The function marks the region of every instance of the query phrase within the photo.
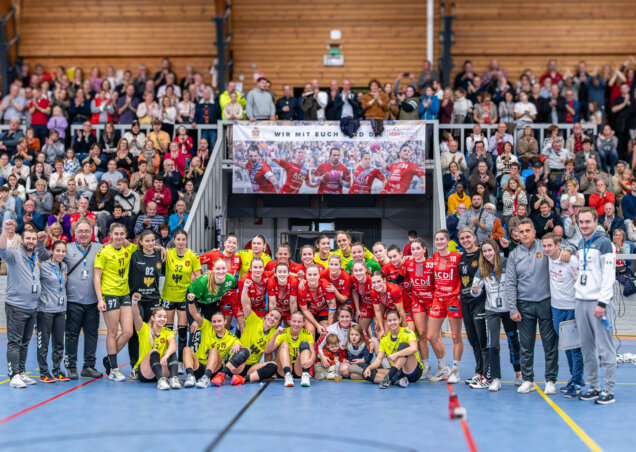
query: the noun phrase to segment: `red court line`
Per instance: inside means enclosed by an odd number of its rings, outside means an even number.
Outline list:
[[[470,452],[478,452],[478,450],[467,423],[465,419],[461,419],[460,421]],[[446,381],[447,387],[450,395],[455,394],[451,384]],[[460,407],[462,406],[459,403],[459,399],[457,399],[457,402]]]
[[[42,406],[59,398],[85,386],[93,382],[101,379],[103,377],[97,377],[86,382],[80,385],[63,392],[52,397],[46,400],[32,406],[24,409],[0,420],[0,426],[16,418],[33,410]],[[119,367],[125,367],[128,363],[122,365]]]

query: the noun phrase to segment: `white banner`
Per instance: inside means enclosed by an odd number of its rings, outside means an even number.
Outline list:
[[[425,194],[425,146],[426,126],[419,121],[401,121],[397,123],[385,123],[383,133],[379,136],[374,136],[370,121],[363,121],[352,139],[341,131],[339,122],[294,122],[236,123],[233,127],[233,152],[234,158],[233,193],[325,194]]]

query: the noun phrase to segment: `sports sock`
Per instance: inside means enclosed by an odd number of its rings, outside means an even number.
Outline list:
[[[424,360],[422,360],[422,363],[425,368],[428,367],[430,367],[430,364],[428,359]]]
[[[229,375],[231,374],[231,370],[226,366],[224,366],[219,372],[224,374]]]
[[[459,368],[460,362],[459,360],[454,360],[453,362],[453,366]]]
[[[160,361],[161,358],[159,354],[159,353],[154,352],[156,353],[151,353],[149,359],[150,366],[157,380],[159,380],[163,375],[162,367]]]
[[[186,326],[180,326],[182,325],[178,326],[178,360],[179,362],[183,362],[183,350],[187,345],[187,335],[188,327]]]
[[[212,370],[206,368],[205,372],[205,376],[207,376],[210,380],[212,377]]]
[[[391,380],[395,378],[399,371],[400,370],[393,366],[392,365],[390,369],[388,375]]]
[[[440,358],[442,359],[438,359],[438,366],[441,368],[448,367],[448,365],[445,358]]]
[[[189,367],[187,368],[186,369],[186,373],[189,377],[189,375],[193,375],[194,371],[193,372],[193,368]]]
[[[168,357],[167,361],[170,374],[171,378],[178,375],[178,363],[176,354],[173,353],[173,354]]]
[[[114,369],[118,368],[117,359],[117,354],[108,354],[108,358],[111,366],[111,370]]]
[[[291,373],[291,368],[289,366],[285,366],[283,370],[285,375],[286,374]]]
[[[309,373],[309,372],[311,368],[302,368],[302,372],[305,373]]]

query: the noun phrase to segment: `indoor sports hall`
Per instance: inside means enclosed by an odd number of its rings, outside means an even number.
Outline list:
[[[103,450],[205,451],[291,449],[342,451],[631,451],[636,397],[636,147],[636,11],[632,0],[482,0],[400,0],[388,1],[283,0],[0,0],[0,451]]]

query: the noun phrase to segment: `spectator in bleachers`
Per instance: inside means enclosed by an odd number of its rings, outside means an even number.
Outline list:
[[[528,218],[528,208],[527,204],[518,203],[517,210],[515,214],[509,219],[507,224],[507,228],[510,233],[511,241],[513,238],[512,231],[517,228],[521,220]]]
[[[144,101],[138,104],[136,112],[137,116],[139,120],[140,124],[145,125],[152,124],[154,119],[159,119],[161,112],[161,108],[154,99],[154,91],[146,90],[143,95]]]
[[[383,85],[382,92],[387,95],[388,101],[388,108],[385,112],[384,117],[385,120],[394,120],[398,118],[399,112],[399,108],[397,104],[397,100],[395,95],[393,91],[391,83],[388,82]],[[327,105],[326,114],[327,114],[326,119],[329,120],[332,119],[329,117],[330,105],[334,105],[330,97],[329,104]],[[335,83],[335,80],[331,81]],[[338,118],[333,118],[334,120]]]
[[[68,90],[64,88],[59,87],[55,89],[54,94],[51,100],[51,108],[54,110],[55,107],[59,107],[62,111],[62,115],[68,122],[70,117],[70,103],[69,94]]]
[[[606,186],[610,187],[610,179],[608,174],[598,169],[598,167],[595,159],[591,158],[586,162],[586,168],[585,173],[580,175],[580,190],[583,194],[587,195],[591,195],[596,189],[596,183],[597,179],[604,179]]]
[[[128,143],[130,152],[134,158],[138,157],[144,148],[146,140],[146,136],[140,127],[139,121],[135,119],[131,124],[131,129],[126,132],[121,139],[125,139]]]
[[[294,97],[293,97],[291,85],[287,84],[283,84],[283,96],[277,100],[275,106],[277,115],[279,120],[296,120],[298,117],[298,100]],[[234,114],[233,119],[236,119],[236,107],[234,107]],[[228,119],[224,111],[223,119]]]
[[[522,136],[524,127],[534,123],[533,122],[537,117],[537,109],[533,103],[529,102],[528,93],[522,92],[519,95],[519,101],[514,105],[513,114],[516,124],[517,130],[519,131],[517,136]]]
[[[592,125],[603,126],[603,113],[599,105],[596,101],[588,103],[588,119],[584,122],[588,125]]]
[[[599,68],[600,67],[596,66],[591,76],[587,78],[585,84],[588,90],[588,100],[590,103],[595,102],[599,105],[603,114],[604,114],[606,84],[602,77],[598,73]]]
[[[487,168],[491,168],[493,164],[492,154],[486,152],[485,147],[485,143],[481,140],[475,142],[474,152],[470,153],[467,158],[467,163],[470,175],[473,175],[476,171],[480,162],[484,162]]]
[[[603,215],[599,216],[598,224],[603,226],[603,227],[609,236],[613,237],[616,230],[622,230],[626,235],[627,230],[624,219],[621,217],[616,215],[616,208],[615,204],[611,202],[606,202],[604,208]]]
[[[153,179],[151,174],[147,171],[147,161],[141,159],[138,163],[138,168],[137,172],[133,173],[130,179],[130,187],[143,199],[146,193],[152,186]],[[144,207],[143,202],[141,206],[142,212]]]
[[[126,89],[128,85],[132,85],[132,72],[129,70],[125,70],[123,73],[123,77],[115,87],[113,90],[119,94],[119,98],[123,97],[126,93]],[[137,97],[135,94],[135,88],[133,84],[133,96]]]
[[[471,60],[465,60],[463,67],[463,71],[457,74],[455,78],[454,87],[456,89],[460,87],[467,91],[469,84],[473,81],[476,76],[473,71],[472,64]]]
[[[196,105],[194,121],[192,126],[201,125],[215,125],[221,117],[220,105],[214,99],[211,88],[205,87],[201,98]],[[274,111],[273,103],[270,94],[259,88],[256,88],[248,94],[247,103],[248,107],[256,102],[256,98],[261,104],[257,107],[253,105],[254,111],[260,111],[259,109],[264,108],[268,98],[271,105],[270,113]],[[201,130],[201,137],[205,138],[210,143],[215,143],[217,136],[217,130],[211,129]],[[258,119],[269,119],[274,120],[273,114],[268,118],[259,117]],[[264,86],[266,81],[261,81],[258,86]]]
[[[624,161],[619,160],[616,165],[615,170],[615,174],[611,177],[612,189],[616,198],[616,204],[619,210],[623,196],[631,191],[631,186],[632,172],[630,168],[629,169]]]
[[[483,124],[495,124],[498,118],[497,115],[497,109],[496,105],[492,101],[492,95],[488,92],[484,92],[482,96],[482,102],[477,104],[474,108],[473,113],[473,118],[476,123]]]
[[[194,103],[191,99],[191,95],[189,91],[185,91],[183,94],[183,99],[176,104],[176,122],[180,124],[184,123],[186,124],[194,122],[194,118],[196,107]]]
[[[98,92],[91,102],[91,117],[90,122],[93,124],[103,124],[114,121],[112,117],[114,110],[111,100],[109,91],[107,88],[109,84],[105,80],[103,86]]]
[[[560,200],[561,215],[564,217],[570,217],[574,212],[574,205],[576,201],[580,201],[584,206],[585,200],[584,194],[578,192],[579,186],[578,182],[574,179],[569,179],[565,184],[565,192],[562,193]]]
[[[541,238],[546,234],[554,231],[557,226],[564,228],[561,220],[551,206],[547,199],[539,200],[539,207],[536,213],[531,217],[536,231],[537,238]]]
[[[74,141],[72,145],[73,149],[78,157],[78,159],[82,160],[86,158],[94,144],[96,144],[97,140],[93,132],[91,123],[89,121],[85,121],[83,124],[82,130],[79,130],[74,138]]]
[[[164,185],[169,189],[171,194],[171,198],[170,207],[173,207],[178,199],[178,193],[182,186],[183,175],[175,168],[175,162],[169,158],[164,161],[164,171],[160,173],[164,180]]]
[[[159,226],[166,223],[164,216],[158,214],[158,206],[156,202],[152,201],[146,203],[146,213],[138,216],[135,224],[134,231],[136,236],[144,230],[152,230],[155,234],[159,234]]]
[[[489,202],[496,202],[496,198],[495,197],[489,190],[487,184],[484,184],[480,182],[474,186],[474,193],[472,194],[479,194],[483,197],[481,198],[486,200]]]
[[[521,165],[517,162],[511,162],[508,173],[503,174],[499,180],[499,182],[501,189],[505,189],[510,178],[518,178],[521,182]]]
[[[186,212],[190,213],[193,204],[196,196],[195,185],[193,180],[186,180],[183,190],[178,193],[180,199],[184,201],[186,205]]]
[[[618,140],[618,152],[620,157],[624,159],[627,154],[627,145],[630,137],[629,134],[629,130],[633,127],[636,110],[630,90],[630,86],[625,83],[620,88],[620,96],[613,100],[611,109],[614,122],[614,127]]]
[[[107,166],[107,171],[101,176],[100,181],[100,185],[98,185],[98,190],[102,182],[105,182],[110,189],[115,189],[120,178],[125,177],[117,168],[117,163],[115,159],[108,159]]]
[[[472,203],[472,207],[464,212],[461,216],[458,225],[458,230],[460,230],[466,226],[473,228],[477,237],[477,241],[481,245],[484,240],[491,237],[495,221],[495,217],[489,210],[485,209],[482,196],[478,194],[473,194],[471,198]]]
[[[555,86],[562,80],[563,76],[558,72],[557,67],[557,61],[553,59],[548,62],[547,72],[542,75],[539,80],[539,83],[543,84],[544,80],[547,78],[549,78]]]
[[[134,225],[135,220],[140,211],[140,204],[141,204],[139,195],[130,189],[130,184],[128,178],[121,178],[117,183],[117,191],[114,196],[114,205],[118,205],[121,206],[123,216],[130,217]]]
[[[176,120],[177,112],[175,106],[173,106],[171,99],[166,95],[161,98],[161,104],[160,102],[161,112],[160,117],[162,124],[162,129],[171,137],[174,131],[174,127]]]
[[[81,170],[81,165],[80,160],[76,158],[74,150],[71,148],[67,148],[63,162],[64,171],[68,172],[72,177]]]
[[[597,213],[599,217],[603,215],[605,210],[605,204],[608,203],[615,204],[615,197],[614,192],[608,191],[608,187],[606,183],[603,179],[597,179],[595,184],[596,192],[592,193],[589,198],[589,206],[596,209]]]
[[[445,174],[449,172],[449,167],[452,162],[457,163],[461,172],[467,171],[467,166],[464,155],[458,148],[458,142],[455,140],[451,140],[449,143],[449,152],[442,153],[440,158],[441,166],[442,173]]]
[[[497,178],[501,181],[502,176],[510,174],[510,168],[513,163],[518,163],[517,157],[514,155],[512,143],[508,142],[504,142],[502,147],[503,153],[496,158],[496,164]]]
[[[529,102],[533,104],[536,110],[536,115],[535,121],[538,123],[543,123],[550,122],[550,111],[551,111],[548,99],[540,95],[540,85],[537,83],[533,83],[531,93],[529,97]]]
[[[472,205],[470,197],[464,192],[467,186],[466,181],[461,179],[454,179],[454,184],[447,191],[445,185],[445,192],[448,196],[447,205],[447,209],[448,213],[454,213],[457,209],[457,205],[461,203],[469,209]],[[454,164],[450,166],[458,166]]]
[[[267,83],[267,79],[261,76],[257,81],[257,87],[250,91],[247,96],[246,113],[247,118],[252,121],[259,120],[275,120],[275,106],[271,94],[266,89]],[[201,123],[199,120],[197,123]]]
[[[441,124],[447,124],[451,123],[452,116],[454,107],[454,101],[453,94],[450,88],[446,88],[443,92],[443,96],[441,100],[439,114],[439,120]]]
[[[558,196],[560,191],[567,181],[571,179],[576,180],[578,185],[580,177],[574,170],[574,162],[571,158],[565,161],[565,170],[558,172],[554,178],[549,178],[547,182],[550,190]]]
[[[174,233],[178,230],[183,230],[187,221],[188,217],[188,213],[186,211],[186,203],[182,200],[178,200],[175,204],[175,213],[172,214],[169,219],[170,233],[171,238],[174,238]]]
[[[636,215],[636,177],[631,182],[631,191],[623,196],[621,203],[621,207],[625,221],[626,225],[630,225]]]
[[[488,164],[482,160],[477,165],[477,170],[471,175],[470,182],[471,193],[475,193],[476,184],[481,183],[485,185],[488,189],[489,193],[494,193],[496,186],[496,179],[494,175],[490,170]]]
[[[34,96],[29,105],[29,113],[31,116],[31,120],[30,125],[33,129],[36,137],[43,143],[48,133],[47,125],[49,116],[51,112],[50,102],[48,98],[43,97],[42,89],[39,87],[35,87],[33,91]]]
[[[20,138],[24,137],[24,134],[20,128],[20,122],[16,117],[8,121],[9,129],[4,131],[0,135],[0,152],[5,152],[11,156],[15,154],[17,150],[17,145]]]
[[[75,179],[77,186],[77,190],[82,197],[90,198],[97,187],[98,180],[97,176],[98,172],[94,168],[95,165],[94,160],[87,160],[83,164],[81,173],[76,174]],[[95,148],[90,152],[95,152]]]
[[[592,146],[591,139],[585,137],[582,143],[582,146],[579,153],[577,153],[574,159],[575,166],[575,170],[580,177],[584,171],[585,173],[587,161],[590,159],[594,159],[596,162],[597,168],[602,168],[602,163],[601,158],[598,152],[592,150]]]
[[[567,138],[565,146],[568,151],[573,155],[578,154],[582,149],[584,140],[592,140],[587,135],[582,132],[582,128],[580,122],[576,122],[573,124],[572,131],[573,133]]]
[[[103,238],[108,235],[107,223],[113,213],[114,203],[114,195],[108,182],[102,180],[93,194],[89,202],[89,210],[96,216],[101,238]]]
[[[75,179],[70,179],[68,182],[66,191],[63,192],[59,197],[59,202],[62,203],[65,207],[66,212],[70,215],[77,212],[77,202],[79,198],[80,194],[77,190],[77,183]]]
[[[53,198],[51,194],[47,189],[47,183],[44,179],[40,179],[35,182],[35,190],[28,195],[28,198],[35,203],[35,211],[41,214],[48,216],[51,212],[52,207],[53,203]]]
[[[351,91],[351,85],[350,80],[346,79],[343,82],[342,90],[339,97],[334,102],[337,112],[338,118],[357,117],[361,107],[356,94]],[[418,115],[415,119],[419,119]],[[415,109],[417,113],[417,106]],[[418,105],[419,103],[419,97],[418,99]]]
[[[384,119],[386,114],[391,108],[390,103],[389,105],[390,100],[385,91],[380,88],[380,84],[376,79],[369,81],[369,92],[363,96],[361,107],[365,110],[365,119]]]
[[[519,178],[513,177],[508,180],[506,189],[503,192],[502,198],[503,206],[503,220],[504,224],[508,225],[509,221],[512,216],[516,215],[519,205],[528,204],[528,198],[523,186],[520,182]]]
[[[29,167],[35,160],[35,152],[28,147],[28,143],[27,138],[23,137],[18,140],[16,148],[16,154],[13,156],[14,166],[18,166],[20,172],[26,174],[21,178],[25,180],[29,173]],[[19,161],[19,163],[15,163]]]
[[[104,126],[103,132],[101,134],[99,140],[103,153],[110,158],[116,151],[118,143],[120,139],[120,132],[114,128],[114,122],[108,121]]]
[[[175,96],[181,98],[181,88],[176,84],[176,80],[174,72],[168,72],[165,76],[165,83],[159,83],[157,91],[157,97],[160,98],[165,97],[169,89],[173,90]]]
[[[119,117],[119,124],[132,124],[137,118],[137,108],[139,104],[139,99],[135,95],[135,88],[133,84],[128,84],[123,95],[117,100],[117,106]]]
[[[17,119],[19,124],[24,119],[25,105],[25,101],[24,97],[20,95],[20,88],[18,84],[14,83],[10,86],[9,92],[2,100],[0,104],[0,117],[2,117],[4,124],[10,124],[12,119]]]
[[[548,99],[549,103],[550,111],[548,118],[548,122],[557,123],[564,123],[566,118],[565,98],[560,95],[560,91],[558,85],[552,85],[550,89]]]
[[[66,128],[68,127],[68,123],[67,118],[64,117],[62,110],[59,106],[53,106],[52,109],[52,114],[48,121],[47,126],[49,130],[49,136],[51,133],[51,131],[56,131],[60,140],[64,140],[66,135]]]
[[[517,143],[518,159],[523,169],[527,169],[532,162],[533,167],[542,166],[542,161],[538,154],[538,142],[534,137],[532,127],[527,124],[523,129],[522,134]]]
[[[417,88],[420,92],[424,92],[425,86],[431,86],[434,81],[438,81],[440,80],[438,72],[433,69],[430,61],[426,60],[423,63],[423,71],[419,75],[417,83]]]
[[[169,134],[162,130],[162,123],[160,119],[156,119],[152,121],[153,126],[152,131],[147,134],[146,141],[146,147],[142,153],[141,152],[140,158],[145,154],[149,147],[148,143],[150,142],[152,144],[152,148],[159,154],[164,155],[168,150],[169,145],[172,140]]]
[[[153,186],[146,191],[144,199],[147,206],[149,202],[155,202],[157,205],[157,212],[161,215],[167,215],[171,204],[171,193],[170,189],[164,186],[164,181],[162,175],[156,175],[153,181]]]
[[[397,95],[397,104],[400,109],[398,117],[399,120],[418,120],[419,116],[418,107],[419,109],[420,97],[414,87],[409,85],[404,88],[404,92]]]
[[[496,210],[495,204],[491,203],[487,203],[484,205],[484,209],[489,212],[493,215],[494,219],[492,230],[489,237],[498,242],[504,237],[503,224],[502,220],[498,216]]]
[[[23,208],[24,210],[22,214],[18,216],[17,223],[17,227],[16,231],[20,233],[22,232],[25,224],[32,224],[37,230],[42,231],[45,229],[46,220],[48,215],[49,214],[45,215],[36,211],[35,208],[35,203],[32,199],[27,199],[24,204]]]
[[[98,179],[101,179],[101,175],[107,171],[107,163],[108,161],[106,155],[101,153],[101,145],[98,143],[93,143],[89,151],[88,155],[82,162],[82,169],[85,174],[90,174]],[[86,162],[89,164],[88,173],[85,167]],[[95,186],[96,189],[96,183]]]
[[[542,155],[547,158],[548,174],[550,174],[551,180],[555,176],[557,172],[562,171],[565,167],[565,162],[570,158],[570,154],[568,150],[563,147],[563,139],[560,137],[555,137],[551,143],[551,147],[542,149]]]
[[[51,130],[49,137],[45,138],[45,144],[42,149],[42,153],[45,154],[46,163],[52,166],[58,158],[64,158],[65,154],[65,150],[64,143],[58,140],[59,138],[59,132],[56,130]]]
[[[168,58],[161,58],[161,69],[155,73],[153,79],[157,87],[161,86],[165,84],[169,73],[175,74],[171,70],[171,64]]]
[[[515,126],[515,122],[514,109],[515,111],[514,95],[512,91],[506,91],[503,95],[498,107],[499,115],[499,121],[506,124],[508,132],[511,134],[513,133]]]
[[[466,139],[466,149],[468,157],[474,150],[475,146],[477,142],[483,142],[483,148],[485,149],[487,148],[488,140],[483,132],[480,124],[474,124],[471,132]]]
[[[10,196],[10,189],[6,186],[0,186],[0,218],[2,218],[2,224],[4,225],[6,221],[15,220],[17,215],[16,212],[16,202],[14,197]],[[2,229],[0,226],[0,230]]]
[[[7,179],[6,185],[9,190],[9,195],[15,199],[16,205],[16,213],[19,214],[22,212],[22,206],[26,199],[26,191],[24,186],[18,182],[18,178],[15,174],[11,174]]]
[[[64,170],[64,161],[61,159],[57,159],[54,164],[55,171],[51,173],[49,180],[49,189],[53,195],[58,195],[62,193],[67,189],[68,183],[72,176],[72,175]]]
[[[440,107],[440,103],[438,98],[434,95],[433,86],[427,86],[421,99],[418,111],[420,116],[420,119],[425,120],[436,120],[438,117]]]
[[[454,97],[453,112],[451,119],[451,123],[456,124],[462,124],[468,121],[472,122],[472,115],[473,105],[471,101],[466,97],[466,92],[464,88],[457,88],[454,93]]]
[[[514,142],[513,136],[507,132],[507,126],[504,122],[500,122],[497,127],[496,131],[490,138],[488,146],[488,152],[492,154],[494,160],[498,156],[502,155],[503,151],[503,147],[504,143],[508,143],[513,144]]]
[[[121,138],[118,143],[117,150],[114,158],[117,169],[124,177],[129,177],[135,167],[134,158],[130,152],[128,142],[125,138]]]
[[[542,181],[537,182],[537,192],[530,197],[529,204],[529,209],[531,218],[539,211],[540,203],[545,200],[549,205],[550,209],[554,209],[555,205],[554,201],[549,194],[548,185]]]
[[[238,96],[236,92],[232,92],[230,95],[230,100],[225,106],[223,110],[223,119],[230,120],[242,120],[244,115],[244,111],[242,105],[238,101]],[[297,104],[296,99],[292,97],[293,101],[290,105],[296,106]],[[282,108],[288,108],[287,106]],[[281,119],[280,115],[278,119]],[[294,112],[295,115],[295,109]]]
[[[0,156],[0,186],[6,183],[8,178],[12,171],[12,166],[9,162],[9,155],[3,152]]]
[[[137,159],[137,165],[139,166],[142,161],[147,163],[147,172],[153,175],[158,173],[161,166],[161,154],[155,149],[153,144],[151,140],[147,140],[146,144],[144,149]]]
[[[461,202],[457,204],[455,211],[451,213],[449,212],[446,218],[446,227],[449,232],[450,239],[458,243],[458,227],[459,221],[461,217],[467,208],[465,204]]]

